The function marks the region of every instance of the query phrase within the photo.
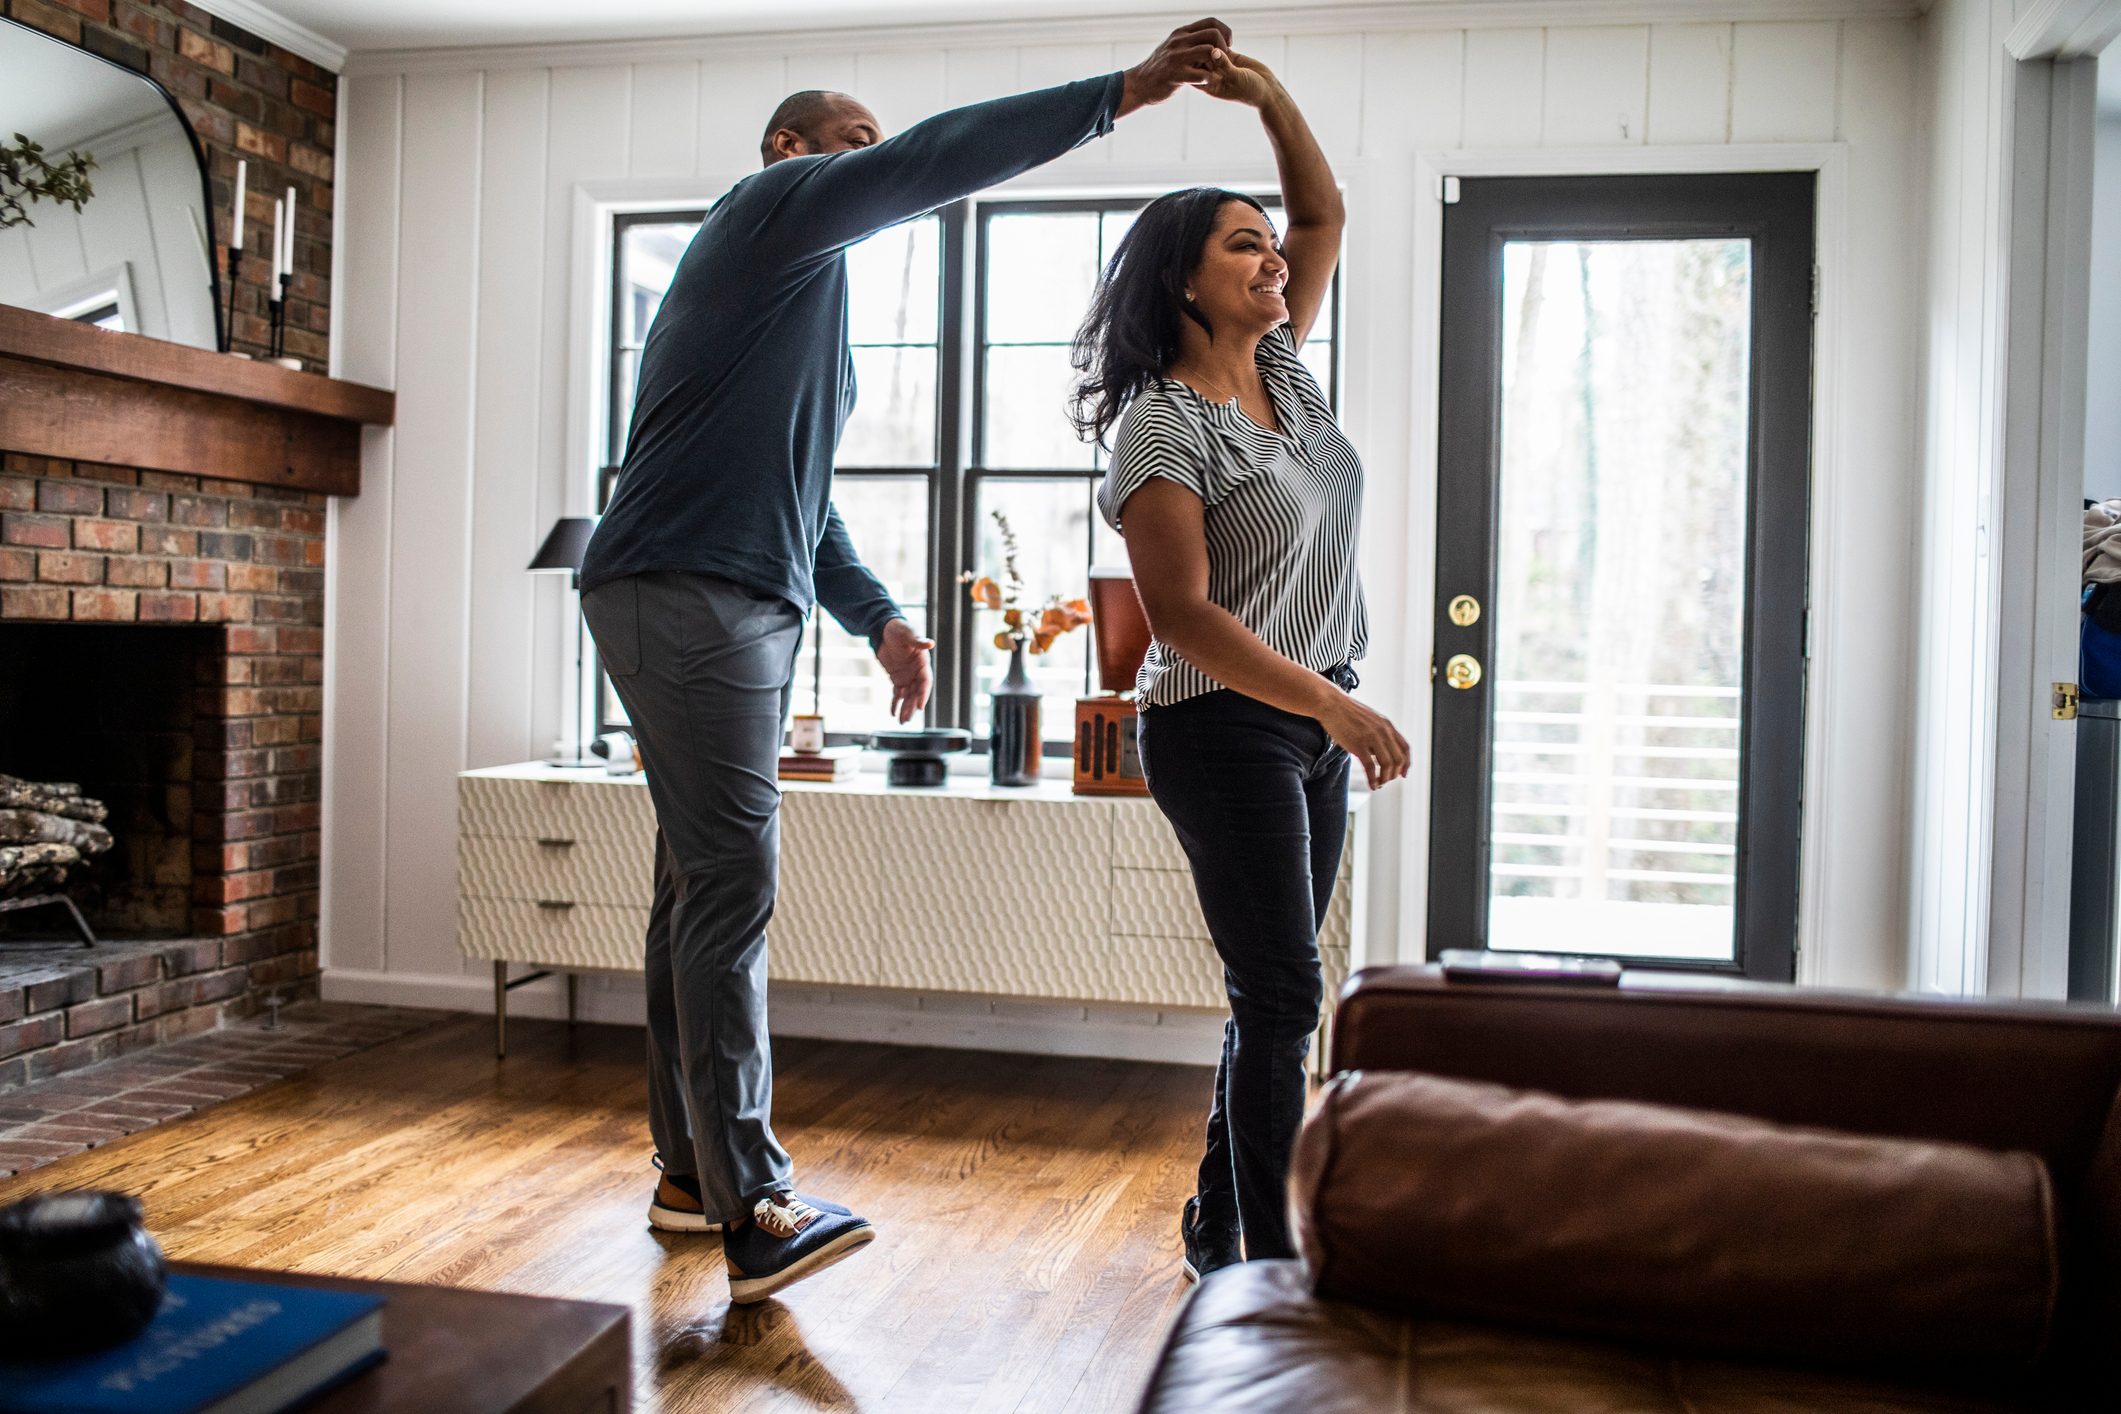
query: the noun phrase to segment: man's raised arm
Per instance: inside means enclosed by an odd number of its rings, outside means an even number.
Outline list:
[[[888,227],[1020,175],[1110,131],[1115,119],[1208,79],[1215,54],[1230,45],[1229,27],[1209,18],[1176,30],[1139,64],[1121,72],[967,106],[937,114],[876,145],[790,162],[786,189],[773,200],[773,233],[784,254],[796,260],[826,255]]]

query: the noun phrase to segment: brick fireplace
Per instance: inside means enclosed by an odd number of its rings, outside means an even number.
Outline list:
[[[0,458],[0,773],[54,780],[69,763],[106,774],[83,785],[110,796],[115,847],[90,865],[77,886],[92,920],[115,940],[105,949],[20,946],[23,933],[55,936],[64,915],[44,909],[0,919],[0,1087],[93,1062],[255,1011],[269,994],[294,999],[315,994],[319,892],[325,496],[314,492],[9,452]]]

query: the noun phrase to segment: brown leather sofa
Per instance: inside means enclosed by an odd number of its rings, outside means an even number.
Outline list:
[[[1315,1270],[1300,1262],[1253,1262],[1211,1274],[1183,1307],[1139,1405],[1142,1414],[1476,1414],[1941,1414],[1945,1411],[2121,1409],[2121,1017],[2104,1010],[1819,992],[1640,974],[1617,989],[1446,982],[1433,967],[1370,970],[1351,980],[1339,1003],[1331,1051],[1335,1073],[1414,1072],[1588,1102],[1633,1101],[1828,1133],[1829,1144],[1855,1135],[1931,1143],[2017,1163],[2049,1193],[2047,1254],[2055,1278],[2039,1355],[2009,1376],[1976,1376],[1948,1367],[1878,1369],[1752,1348],[1740,1359],[1692,1343],[1588,1338],[1582,1333],[1468,1318],[1406,1271],[1406,1299],[1331,1300],[1314,1293]],[[1368,1146],[1333,1155],[1342,1171],[1375,1178],[1366,1187],[1411,1205],[1403,1164],[1373,1130]],[[1301,1145],[1291,1201],[1303,1229],[1307,1165]],[[1853,1349],[1867,1324],[1859,1306],[1848,1320]],[[1731,1332],[1737,1348],[1760,1344],[1758,1328]],[[1395,1280],[1390,1268],[1365,1275],[1373,1292]],[[1304,1141],[1316,1151],[1321,1114],[1314,1113]]]

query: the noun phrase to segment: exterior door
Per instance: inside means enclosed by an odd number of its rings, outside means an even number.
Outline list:
[[[1814,176],[1808,173],[1463,180],[1444,217],[1437,608],[1428,936],[1430,951],[1468,947],[1581,954],[1787,980],[1794,976],[1803,744],[1814,269]]]

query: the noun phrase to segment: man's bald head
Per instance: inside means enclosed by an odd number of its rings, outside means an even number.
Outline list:
[[[766,127],[761,144],[762,163],[769,166],[786,157],[835,152],[871,145],[883,138],[879,122],[865,106],[848,94],[824,90],[804,90],[787,96],[775,110]]]

